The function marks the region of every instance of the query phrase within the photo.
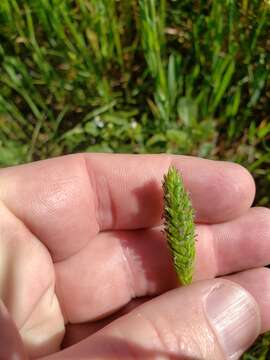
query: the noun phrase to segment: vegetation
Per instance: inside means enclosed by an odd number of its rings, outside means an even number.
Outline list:
[[[146,153],[166,152],[191,154],[210,158],[231,160],[241,163],[253,173],[258,186],[257,204],[270,205],[270,43],[270,5],[268,0],[82,0],[0,0],[0,165],[4,166],[79,151]],[[245,355],[245,359],[266,359],[267,355],[258,356],[258,349],[263,351],[269,338],[265,337],[264,342],[257,346],[255,356]]]

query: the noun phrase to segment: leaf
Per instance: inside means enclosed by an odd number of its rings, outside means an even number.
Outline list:
[[[211,108],[212,106],[212,111],[215,111],[226,91],[231,81],[233,75],[235,71],[235,63],[233,59],[229,64],[224,74],[224,75],[219,83],[219,85],[214,97],[214,98]]]
[[[198,112],[198,108],[197,103],[193,100],[189,98],[185,97],[181,97],[178,102],[177,109],[178,115],[184,124],[185,125],[189,127],[194,125],[197,121]]]
[[[168,131],[167,129],[166,136],[168,141],[176,144],[179,146],[183,147],[183,145],[187,143],[189,139],[188,136],[187,132],[181,130],[173,129],[169,129]]]
[[[87,147],[85,151],[88,152],[98,152],[107,153],[111,153],[113,152],[112,148],[107,145],[108,144],[102,143],[101,144],[97,144],[93,145]]]
[[[99,135],[99,131],[96,124],[92,121],[88,121],[85,125],[84,128],[85,132],[90,135],[94,136],[98,136]]]
[[[21,145],[17,142],[9,140],[6,140],[4,144],[0,141],[0,165],[7,166],[16,165],[18,164],[26,161],[26,158],[28,147],[27,145]]]
[[[241,88],[239,87],[238,86],[233,97],[230,103],[227,105],[226,110],[226,116],[229,117],[233,117],[237,115],[240,104],[241,98]]]
[[[162,134],[158,134],[160,133],[156,134],[149,138],[149,139],[146,144],[148,146],[153,146],[157,144],[157,143],[164,142],[162,143],[166,142],[166,137]]]
[[[181,57],[177,54],[171,54],[169,58],[168,65],[168,75],[167,73],[168,81],[168,88],[170,103],[171,107],[173,107],[175,103],[177,95],[178,95],[179,79],[180,75],[179,67],[180,69]]]

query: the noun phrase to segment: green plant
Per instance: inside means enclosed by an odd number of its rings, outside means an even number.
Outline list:
[[[259,337],[255,343],[249,350],[246,354],[243,355],[242,360],[265,360],[269,359],[270,339],[270,332],[267,333]]]
[[[167,174],[164,177],[163,185],[164,197],[164,221],[166,237],[171,253],[176,272],[181,283],[184,285],[191,284],[193,275],[195,255],[195,235],[194,212],[189,195],[185,189],[182,178],[175,167],[170,167]]]

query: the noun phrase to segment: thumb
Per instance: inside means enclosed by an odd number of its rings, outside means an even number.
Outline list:
[[[223,279],[198,282],[187,287],[176,289],[160,296],[138,307],[126,315],[116,320],[92,336],[64,351],[48,358],[48,360],[65,359],[152,359],[190,359],[222,360],[226,359],[235,360],[253,343],[260,331],[260,317],[259,308],[253,297],[239,285],[229,280]]]
[[[15,325],[2,301],[0,299],[0,360],[26,360],[27,358],[23,346],[19,333]]]

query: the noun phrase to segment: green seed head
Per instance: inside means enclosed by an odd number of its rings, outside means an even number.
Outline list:
[[[164,199],[164,225],[167,241],[178,277],[183,286],[192,282],[194,267],[195,255],[195,235],[194,212],[189,195],[185,189],[182,178],[175,167],[170,167],[168,172],[164,177],[163,185]]]

